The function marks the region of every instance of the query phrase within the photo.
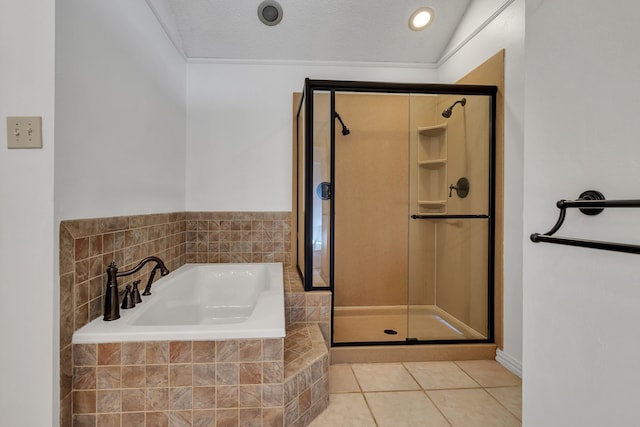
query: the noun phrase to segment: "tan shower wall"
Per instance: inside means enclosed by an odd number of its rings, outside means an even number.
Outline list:
[[[446,220],[438,222],[436,242],[436,260],[437,280],[436,305],[482,334],[486,336],[488,331],[487,326],[488,293],[487,282],[487,253],[488,229],[486,220],[466,220]]]
[[[470,186],[469,194],[464,198],[458,197],[454,191],[451,197],[447,197],[447,214],[451,215],[460,214],[488,214],[489,162],[489,126],[490,120],[489,109],[490,105],[488,96],[473,96],[465,95],[467,101],[464,107],[459,104],[454,107],[451,117],[447,119],[438,114],[440,122],[447,122],[447,149],[448,153],[447,172],[447,196],[449,184],[455,185],[460,177],[465,177],[469,180]],[[463,97],[459,95],[451,96],[447,95],[438,97],[438,112],[444,110]]]
[[[488,230],[486,220],[440,220],[436,227],[436,305],[482,334],[487,335],[487,299],[488,291],[487,268],[487,248]],[[456,184],[459,178],[466,177],[469,181],[470,187],[469,194],[464,198],[458,197],[455,191],[447,199],[447,215],[488,214],[489,174],[489,101],[487,96],[465,96],[467,101],[465,106],[457,105],[449,119],[439,117],[447,123],[447,143],[448,147],[447,180],[448,185]],[[443,96],[439,98],[439,110],[444,110],[463,96]]]
[[[335,162],[336,173],[335,184],[335,293],[334,298],[336,306],[361,306],[404,305],[407,301],[408,233],[408,179],[407,168],[409,152],[408,147],[408,95],[337,94],[336,99],[336,110],[351,130],[351,135],[342,136],[339,125],[336,131]]]
[[[435,304],[435,252],[436,248],[435,239],[436,223],[432,221],[409,219],[409,265],[408,304],[413,305],[430,305]],[[417,202],[418,198],[419,169],[417,161],[418,157],[419,138],[417,129],[421,127],[429,127],[437,124],[438,108],[438,95],[425,95],[411,94],[410,99],[410,120],[409,124],[410,146],[410,159],[409,163],[410,179],[410,213],[419,213]]]

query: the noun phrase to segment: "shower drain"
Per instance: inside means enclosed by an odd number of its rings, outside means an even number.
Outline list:
[[[384,332],[385,334],[392,335],[397,335],[398,333],[398,332],[392,329],[385,329]]]

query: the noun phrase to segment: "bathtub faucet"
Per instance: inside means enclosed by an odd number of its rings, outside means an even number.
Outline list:
[[[127,276],[133,274],[137,272],[142,268],[149,262],[156,262],[156,264],[151,271],[144,291],[141,295],[151,295],[150,289],[156,274],[156,270],[160,269],[161,276],[165,276],[169,274],[169,271],[166,267],[163,261],[159,258],[155,256],[150,256],[140,261],[138,265],[129,270],[123,272],[119,272],[115,275],[118,277]]]
[[[161,276],[165,276],[170,273],[161,259],[155,256],[150,256],[140,261],[136,266],[129,270],[119,272],[116,263],[112,261],[106,271],[107,275],[107,281],[105,293],[104,308],[104,315],[103,320],[108,321],[115,320],[120,317],[119,310],[119,299],[117,278],[131,275],[139,271],[149,262],[157,262],[151,272],[143,295],[151,295],[150,289],[154,279],[156,270],[160,269]]]

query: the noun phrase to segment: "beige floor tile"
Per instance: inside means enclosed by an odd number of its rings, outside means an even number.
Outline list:
[[[471,361],[460,361],[455,363],[482,386],[487,387],[516,386],[521,384],[521,379],[512,373],[497,362],[490,360],[473,360]]]
[[[361,393],[343,393],[339,394],[331,394],[329,407],[316,418],[309,426],[312,427],[334,427],[338,426],[345,427],[375,427],[376,425],[370,412],[363,396]]]
[[[351,365],[347,364],[339,364],[329,366],[329,392],[332,393],[359,392],[361,391],[351,368]]]
[[[455,390],[435,390],[426,392],[438,408],[446,417],[453,427],[512,427],[521,426],[521,422],[501,405],[490,395],[484,389],[459,389]]]
[[[522,386],[514,386],[512,387],[507,387],[487,388],[486,391],[488,392],[520,420],[522,419]]]
[[[416,390],[420,389],[419,385],[415,382],[409,373],[401,363],[373,363],[371,364],[353,364],[352,368],[363,391],[383,391]]]
[[[365,397],[379,427],[450,427],[450,425],[423,391],[404,391],[402,392],[382,392],[366,393]]]
[[[423,389],[444,389],[467,388],[479,388],[480,386],[468,375],[453,362],[443,361],[435,361],[431,362],[405,362],[404,365],[419,383]]]

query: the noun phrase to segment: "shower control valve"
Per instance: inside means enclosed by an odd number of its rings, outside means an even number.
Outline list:
[[[449,187],[449,198],[453,197],[452,196],[453,190],[455,190],[458,197],[463,198],[467,197],[470,189],[469,180],[465,177],[461,177],[454,186],[452,183]]]

